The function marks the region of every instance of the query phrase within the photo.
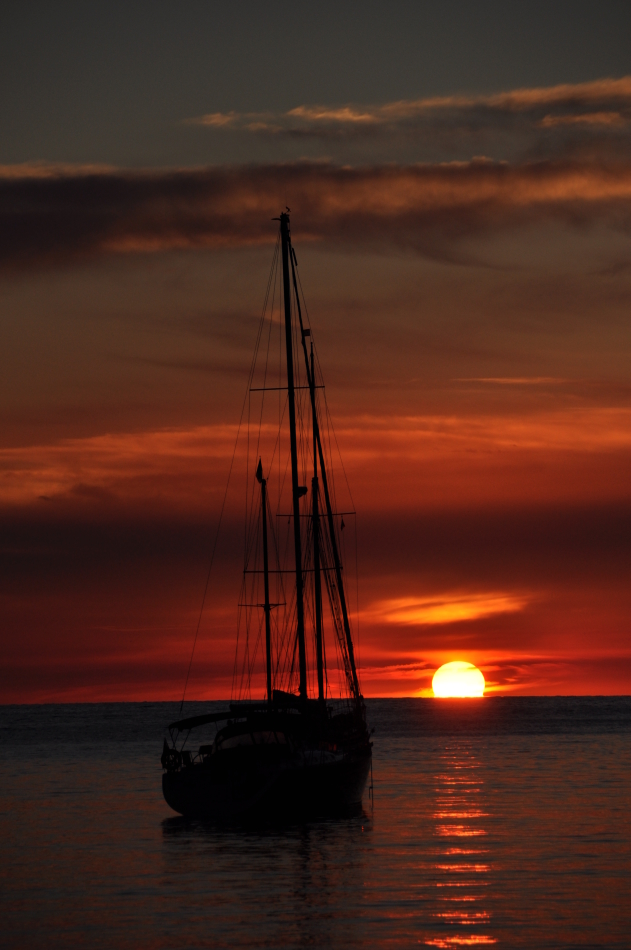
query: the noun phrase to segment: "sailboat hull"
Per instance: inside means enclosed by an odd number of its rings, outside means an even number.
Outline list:
[[[184,816],[220,820],[236,819],[259,813],[267,815],[313,815],[349,812],[360,806],[370,770],[371,751],[369,746],[364,749],[335,754],[315,750],[275,761],[266,761],[260,757],[232,756],[230,762],[221,762],[222,754],[212,757],[217,760],[163,773],[163,793],[166,801],[173,810]]]

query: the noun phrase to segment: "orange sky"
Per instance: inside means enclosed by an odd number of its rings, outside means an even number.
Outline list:
[[[359,586],[350,590],[365,695],[424,695],[436,667],[452,659],[468,659],[482,668],[490,690],[521,694],[628,693],[631,687],[631,599],[629,592],[631,505],[630,249],[631,167],[602,129],[628,121],[631,79],[464,99],[366,105],[362,120],[397,135],[437,122],[491,124],[491,138],[515,115],[525,129],[590,127],[592,150],[567,154],[565,138],[545,158],[344,165],[329,161],[145,170],[33,164],[0,169],[0,187],[9,211],[0,236],[1,373],[0,500],[2,701],[180,699],[277,232],[271,217],[289,203],[299,268],[327,387],[327,396],[357,515]],[[230,694],[243,533],[240,474],[231,488],[190,684],[190,699]],[[236,114],[214,126],[241,134],[265,134],[322,136],[322,122],[357,125],[355,113],[305,109],[265,115]],[[353,518],[345,536],[347,564],[355,559]]]

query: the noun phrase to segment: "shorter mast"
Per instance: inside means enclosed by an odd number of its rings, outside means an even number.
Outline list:
[[[272,675],[271,652],[271,608],[269,594],[269,574],[267,528],[267,503],[266,480],[263,476],[261,459],[256,470],[256,477],[261,485],[261,506],[263,545],[264,601],[265,624],[266,642],[266,675],[268,704],[271,705],[272,699]]]

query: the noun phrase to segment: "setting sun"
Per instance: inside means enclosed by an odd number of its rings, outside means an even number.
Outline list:
[[[441,666],[434,675],[432,682],[432,686],[435,697],[443,698],[456,697],[483,697],[485,686],[485,680],[481,671],[471,663],[464,661],[452,661]]]

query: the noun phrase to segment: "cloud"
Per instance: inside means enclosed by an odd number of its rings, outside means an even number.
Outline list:
[[[423,625],[448,624],[483,618],[498,614],[512,613],[524,609],[528,602],[528,597],[504,592],[467,594],[449,593],[441,596],[396,598],[375,603],[366,611],[366,618],[373,622],[381,622],[386,624]]]
[[[625,127],[631,120],[631,76],[617,79],[608,78],[577,84],[564,84],[545,88],[526,88],[490,95],[433,97],[369,105],[346,104],[341,106],[301,105],[282,113],[263,112],[259,113],[211,113],[187,120],[188,123],[226,131],[239,131],[259,135],[292,137],[335,138],[351,138],[401,133],[416,136],[458,129],[465,134],[502,128],[532,130],[567,125]]]
[[[457,382],[468,382],[494,385],[517,386],[562,385],[571,382],[570,380],[558,377],[468,377],[455,380]]]
[[[467,238],[555,220],[572,227],[582,227],[599,222],[627,231],[631,230],[631,163],[565,162],[540,161],[516,165],[478,160],[461,163],[347,167],[324,162],[152,171],[27,168],[21,177],[12,165],[6,174],[0,169],[0,270],[10,273],[39,267],[66,265],[108,254],[147,253],[179,248],[221,248],[271,243],[276,240],[276,226],[272,220],[288,200],[294,211],[298,241],[324,241],[374,249],[405,248],[435,259],[450,261],[468,259],[461,242]]]
[[[67,439],[51,445],[29,446],[0,450],[0,472],[3,504],[25,505],[37,498],[51,500],[73,497],[79,499],[124,498],[138,504],[148,493],[153,485],[154,498],[163,495],[165,485],[170,485],[172,504],[174,493],[173,482],[195,478],[197,488],[201,490],[211,468],[217,463],[226,470],[234,449],[237,426],[218,425],[210,427],[99,435],[81,439]]]
[[[628,491],[627,467],[631,444],[631,409],[599,407],[510,415],[363,416],[337,420],[336,436],[344,447],[345,466],[371,510],[376,483],[386,473],[397,489],[390,504],[401,505],[407,510],[418,509],[420,479],[426,477],[423,494],[431,504],[454,488],[453,500],[468,497],[460,481],[463,469],[467,472],[467,490],[480,503],[489,494],[497,501],[503,492],[518,497],[536,488],[551,498],[590,497],[594,493],[626,498]],[[87,488],[138,506],[145,501],[169,497],[171,504],[191,505],[210,492],[220,496],[239,429],[234,425],[218,425],[103,434],[46,444],[0,448],[0,497],[4,505],[29,505],[36,499],[91,498]],[[262,424],[260,444],[276,444],[277,426]],[[237,448],[239,460],[245,451],[243,431]],[[566,468],[575,473],[571,486],[564,481]],[[602,473],[595,482],[593,466]],[[497,473],[501,472],[502,487],[497,486]],[[389,507],[380,497],[382,509]]]
[[[541,128],[551,128],[565,125],[568,126],[575,125],[598,126],[625,126],[629,120],[618,112],[610,111],[608,112],[601,112],[587,113],[576,115],[547,115],[541,120],[539,124]]]
[[[460,456],[464,453],[518,449],[520,453],[538,451],[567,453],[628,452],[631,448],[631,409],[624,407],[589,407],[530,413],[517,416],[505,415],[452,416],[448,415],[408,417],[402,416],[366,417],[353,426],[338,425],[338,435],[347,447],[345,454],[350,461],[365,462],[389,457],[425,463],[431,458]],[[370,433],[370,439],[366,441],[366,433]]]

